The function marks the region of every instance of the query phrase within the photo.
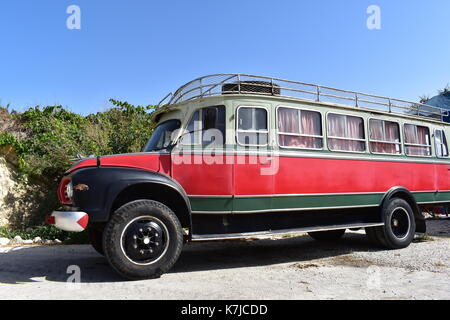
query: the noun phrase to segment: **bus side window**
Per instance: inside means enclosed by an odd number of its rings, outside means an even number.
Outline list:
[[[288,107],[280,107],[277,109],[278,127],[278,142],[281,147],[304,149],[312,149],[319,150],[323,149],[322,121],[320,112],[304,110],[298,108]]]
[[[366,142],[364,128],[364,120],[360,117],[330,113],[327,118],[328,130],[328,146],[331,151],[365,152],[366,148]]]
[[[435,130],[435,141],[436,153],[437,157],[441,158],[444,157],[448,157],[449,155],[448,151],[448,147],[446,138],[445,133],[443,130]]]
[[[369,144],[371,153],[390,154],[401,154],[400,128],[398,123],[390,121],[374,119],[369,119]]]
[[[415,156],[432,156],[431,147],[430,131],[428,127],[410,124],[404,124],[404,133],[405,137],[404,142],[406,155]]]
[[[237,113],[237,140],[240,145],[247,146],[266,146],[268,143],[268,113],[265,108],[257,107],[239,107]]]

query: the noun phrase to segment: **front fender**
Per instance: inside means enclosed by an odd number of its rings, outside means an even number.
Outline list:
[[[145,183],[160,184],[171,188],[179,193],[185,202],[190,214],[190,204],[187,195],[183,188],[175,181],[168,176],[161,173],[138,169],[118,167],[90,167],[77,170],[70,175],[74,190],[73,200],[74,206],[89,214],[89,218],[91,222],[104,222],[108,221],[112,206],[114,201],[121,191],[132,185]]]

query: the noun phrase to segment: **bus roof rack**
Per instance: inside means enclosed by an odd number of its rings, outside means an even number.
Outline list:
[[[230,74],[216,74],[204,76],[193,80],[182,86],[173,94],[169,94],[158,104],[167,106],[174,105],[182,102],[214,96],[233,94],[247,94],[284,97],[323,103],[334,103],[356,108],[364,108],[387,112],[443,121],[445,117],[449,117],[449,111],[445,109],[418,103],[370,94],[340,89],[324,86],[282,79],[263,76],[243,74]]]

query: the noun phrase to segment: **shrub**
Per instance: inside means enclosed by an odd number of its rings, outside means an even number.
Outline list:
[[[85,156],[137,152],[141,151],[151,134],[154,128],[151,118],[151,112],[156,108],[152,106],[135,106],[125,102],[111,99],[112,107],[106,111],[84,116],[75,113],[60,105],[42,107],[38,106],[30,108],[23,113],[9,112],[7,108],[0,108],[0,112],[4,123],[15,122],[14,131],[9,127],[4,126],[0,127],[0,152],[2,147],[13,148],[17,161],[18,172],[32,180],[36,180],[48,190],[48,196],[38,204],[37,221],[42,221],[42,217],[47,213],[58,208],[55,191],[62,176],[71,164],[70,159],[80,154]]]

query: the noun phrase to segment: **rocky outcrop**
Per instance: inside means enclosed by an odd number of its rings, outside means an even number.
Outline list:
[[[33,224],[36,217],[36,212],[39,210],[40,204],[45,197],[45,194],[38,185],[19,175],[16,170],[14,165],[7,161],[4,154],[0,154],[0,226],[26,227]]]
[[[12,166],[7,163],[4,157],[0,156],[0,226],[4,226],[8,224],[8,218],[10,213],[8,201],[7,202],[8,194],[13,190],[14,190],[17,184],[13,176]]]

